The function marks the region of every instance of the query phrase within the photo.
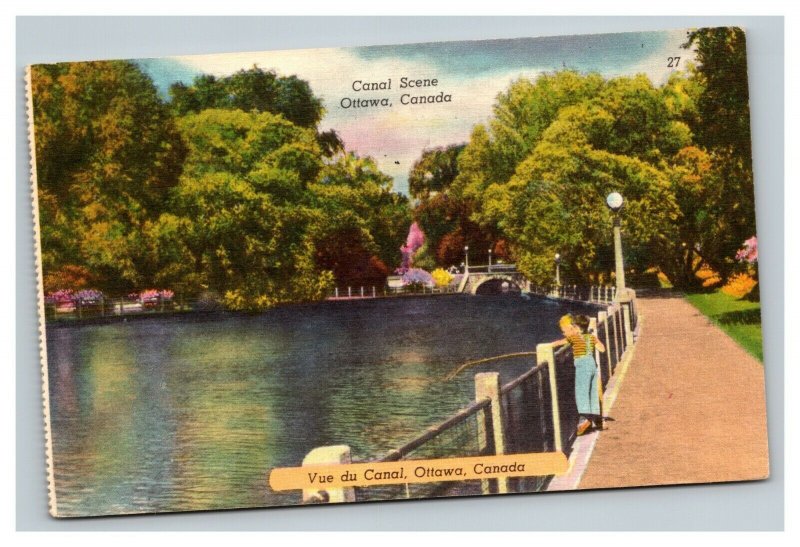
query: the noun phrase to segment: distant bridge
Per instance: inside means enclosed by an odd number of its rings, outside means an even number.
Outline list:
[[[492,264],[488,265],[469,266],[463,276],[458,288],[458,292],[472,294],[478,294],[479,289],[495,292],[519,292],[530,289],[530,283],[521,272],[517,271],[516,264]]]

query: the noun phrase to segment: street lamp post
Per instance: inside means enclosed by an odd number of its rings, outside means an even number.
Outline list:
[[[488,271],[491,272],[492,262],[492,251],[491,246],[488,251]]]
[[[465,273],[468,273],[469,268],[468,257],[468,253],[469,247],[467,246],[464,247],[465,257]]]
[[[619,212],[623,206],[624,202],[622,195],[617,192],[613,192],[607,196],[606,201],[608,207],[613,213],[613,227],[616,277],[616,289],[617,297],[621,298],[625,292],[625,279],[621,235],[621,225]]]
[[[555,278],[556,283],[556,287],[560,287],[560,263],[561,257],[559,253],[556,253],[554,258],[555,258],[556,273]]]

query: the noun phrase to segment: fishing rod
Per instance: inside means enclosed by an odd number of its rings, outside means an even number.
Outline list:
[[[452,380],[461,372],[467,368],[480,364],[493,361],[510,358],[517,357],[535,356],[537,352],[517,352],[484,358],[467,362],[462,364],[445,376],[443,380]]]

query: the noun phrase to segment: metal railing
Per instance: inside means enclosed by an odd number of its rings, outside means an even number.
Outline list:
[[[616,288],[612,286],[600,286],[592,285],[588,286],[570,285],[553,285],[549,286],[539,286],[530,288],[533,293],[567,300],[600,303],[611,303],[616,298]]]
[[[489,413],[492,402],[487,397],[472,403],[445,421],[433,426],[413,440],[381,457],[371,461],[378,462],[387,462],[403,460],[445,458],[459,456],[483,456],[495,453],[494,434]],[[460,495],[473,495],[481,493],[481,481],[445,481],[441,482],[415,483],[354,488],[357,501],[371,501],[395,499]]]
[[[346,300],[376,298],[411,295],[432,294],[446,294],[458,292],[456,286],[452,284],[444,287],[435,286],[431,287],[423,285],[417,286],[406,286],[394,287],[384,286],[380,287],[376,286],[352,286],[336,287],[331,291],[327,293],[326,300]]]
[[[45,319],[49,321],[71,320],[123,316],[133,316],[194,311],[199,311],[204,308],[205,302],[197,298],[189,299],[178,296],[169,300],[161,297],[145,300],[138,300],[127,298],[102,298],[89,302],[78,301],[54,303],[46,302],[44,307],[45,311]]]
[[[549,389],[549,371],[547,365],[543,362],[500,388],[500,398],[504,423],[505,441],[505,454],[513,454],[547,452],[555,450],[552,411],[552,402]],[[519,492],[531,492],[543,490],[548,481],[548,477],[519,477],[509,479],[509,490]]]

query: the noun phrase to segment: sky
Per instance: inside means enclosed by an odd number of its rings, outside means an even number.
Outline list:
[[[644,73],[657,86],[663,84],[674,70],[684,69],[694,54],[680,46],[686,41],[686,29],[673,31],[449,42],[361,47],[196,55],[136,61],[153,79],[161,94],[167,99],[169,86],[178,81],[188,84],[199,74],[226,76],[255,65],[283,76],[294,75],[309,82],[314,94],[322,99],[326,112],[319,125],[319,131],[334,129],[344,141],[346,149],[375,159],[381,170],[394,178],[394,189],[407,194],[409,170],[425,149],[467,142],[473,126],[488,121],[497,95],[519,78],[535,79],[540,74],[566,69],[582,72],[597,72],[606,77]],[[416,95],[439,95],[451,95],[451,102],[401,105]],[[403,76],[412,79],[437,79],[437,85],[416,89],[399,89]],[[386,98],[392,106],[346,107],[349,100]],[[386,83],[391,78],[391,90],[353,90],[365,82]],[[668,66],[670,57],[680,57],[677,68]]]

